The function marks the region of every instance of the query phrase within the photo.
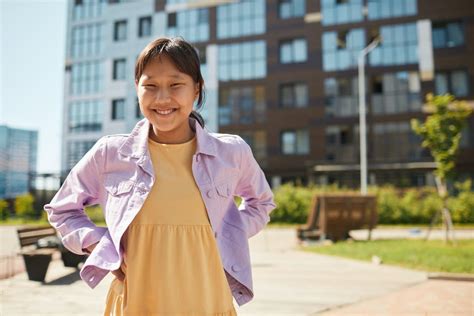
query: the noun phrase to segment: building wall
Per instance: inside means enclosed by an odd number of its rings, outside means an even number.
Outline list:
[[[0,126],[0,199],[9,198],[13,198],[18,195],[27,193],[33,185],[34,174],[36,173],[37,155],[37,131],[31,131],[20,129],[11,128],[7,126]]]

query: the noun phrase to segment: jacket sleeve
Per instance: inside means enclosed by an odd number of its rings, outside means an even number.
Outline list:
[[[237,195],[243,198],[239,208],[242,213],[244,221],[246,225],[248,238],[252,237],[262,230],[270,220],[269,214],[276,206],[273,198],[273,193],[262,170],[255,159],[249,145],[240,137],[240,142],[242,147],[241,152],[241,163],[240,167],[241,175],[235,190]]]
[[[79,254],[83,254],[88,253],[85,248],[99,241],[108,229],[104,227],[97,227],[85,213],[84,206],[99,204],[100,200],[101,185],[105,159],[105,137],[101,137],[96,143],[72,169],[62,185],[49,204],[44,205],[44,209],[47,213],[49,222],[59,233],[65,247],[74,253]]]

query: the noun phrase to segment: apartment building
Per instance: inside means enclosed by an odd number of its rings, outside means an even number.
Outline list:
[[[10,127],[6,125],[0,125],[0,199],[12,199],[19,195],[28,193],[33,186],[37,168],[37,150],[38,132],[34,131]]]
[[[431,172],[434,166],[428,152],[420,147],[420,139],[411,132],[409,119],[425,117],[422,108],[426,93],[442,94],[449,92],[461,99],[473,100],[474,48],[474,6],[470,0],[453,0],[448,3],[440,0],[254,0],[245,1],[217,0],[212,1],[146,0],[127,1],[69,0],[68,21],[62,169],[65,174],[101,135],[115,133],[127,133],[140,118],[133,80],[134,63],[141,49],[154,38],[161,36],[181,36],[195,45],[200,54],[206,86],[206,102],[202,113],[210,130],[241,135],[251,146],[270,183],[275,186],[288,181],[330,183],[357,186],[359,169],[358,84],[357,57],[360,51],[377,37],[383,41],[366,58],[367,133],[369,182],[375,184],[420,185],[432,183]],[[474,118],[464,133],[458,168],[462,174],[474,175]]]

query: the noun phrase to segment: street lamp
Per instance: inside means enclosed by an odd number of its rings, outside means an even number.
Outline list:
[[[360,172],[361,192],[362,196],[367,194],[367,146],[366,123],[366,106],[365,83],[365,56],[369,54],[381,41],[381,37],[377,36],[369,45],[359,52],[358,59],[358,77],[359,99],[359,120],[360,142]]]

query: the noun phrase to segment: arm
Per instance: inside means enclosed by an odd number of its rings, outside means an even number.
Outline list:
[[[249,145],[241,138],[241,146],[243,147],[241,153],[241,166],[240,164],[241,175],[236,188],[236,194],[242,197],[242,201],[238,208],[242,212],[242,216],[247,228],[248,239],[262,230],[270,220],[269,214],[276,206],[273,199],[273,193],[268,183],[262,170],[255,159]]]
[[[98,242],[107,230],[107,228],[96,226],[85,213],[84,206],[98,204],[100,200],[101,185],[105,159],[105,138],[103,137],[96,142],[96,143],[72,169],[63,184],[50,203],[45,205],[44,208],[48,215],[48,220],[53,227],[58,231],[66,248],[77,254],[84,254],[89,252],[85,249]]]

